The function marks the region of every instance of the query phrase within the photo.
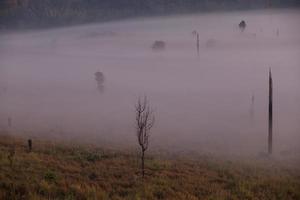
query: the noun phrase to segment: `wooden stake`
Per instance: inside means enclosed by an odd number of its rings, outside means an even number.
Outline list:
[[[273,121],[273,95],[272,76],[271,69],[269,69],[269,102],[268,119],[269,119],[268,122],[268,153],[271,154],[272,154],[273,146],[272,148],[273,143],[272,139]]]
[[[197,33],[196,37],[197,35],[197,53],[199,57],[199,55],[200,41],[199,40],[199,33]]]

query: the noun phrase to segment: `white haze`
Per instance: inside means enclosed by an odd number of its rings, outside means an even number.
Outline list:
[[[151,148],[163,147],[176,151],[182,150],[204,152],[257,153],[266,151],[267,135],[268,89],[268,68],[272,68],[274,87],[274,149],[275,153],[290,152],[299,152],[300,136],[300,12],[296,10],[268,11],[221,13],[144,19],[123,21],[47,30],[12,33],[1,33],[0,38],[0,127],[7,130],[7,118],[12,117],[12,128],[15,132],[59,138],[76,139],[98,143],[106,142],[131,146],[136,146],[134,104],[139,96],[147,95],[155,111],[156,123],[151,136]],[[98,93],[94,73],[99,70],[105,74],[105,89],[103,93]],[[156,39],[166,41],[166,51],[154,52],[150,47]],[[196,39],[192,33],[196,29],[200,36],[200,55],[196,51]],[[243,34],[238,30],[238,23],[244,19],[248,26]],[[254,118],[250,114],[252,93],[255,97]],[[209,40],[215,41],[211,47],[206,45]]]

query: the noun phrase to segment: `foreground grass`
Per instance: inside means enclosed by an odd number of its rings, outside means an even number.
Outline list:
[[[286,168],[276,164],[272,161],[266,160],[241,161],[202,156],[186,157],[162,156],[149,155],[146,163],[147,172],[145,179],[141,178],[138,167],[138,161],[136,153],[125,152],[119,152],[111,150],[104,150],[96,147],[72,145],[65,145],[49,142],[35,140],[33,152],[28,153],[26,145],[26,141],[21,138],[14,138],[7,136],[0,136],[0,199],[71,199],[89,199],[93,200],[110,199],[206,199],[216,200],[227,199],[237,200],[244,199],[300,199],[300,174],[298,168]]]

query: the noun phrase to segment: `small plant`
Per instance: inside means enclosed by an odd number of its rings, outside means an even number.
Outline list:
[[[95,180],[99,177],[98,176],[96,173],[92,172],[93,173],[89,174],[89,179],[94,181]]]
[[[101,159],[101,156],[95,153],[88,153],[86,157],[87,161],[91,162],[95,162]]]
[[[13,145],[9,150],[8,158],[11,169],[13,167],[13,163],[15,154],[15,148]]]
[[[56,174],[52,171],[47,171],[44,176],[44,179],[49,182],[53,182],[57,179]]]
[[[165,195],[166,196],[164,192],[165,191],[160,190],[156,190],[155,192],[154,190],[154,195],[156,198],[157,199],[165,199]]]

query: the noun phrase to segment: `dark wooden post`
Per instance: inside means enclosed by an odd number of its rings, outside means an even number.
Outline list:
[[[12,121],[11,117],[8,117],[7,123],[8,121],[8,127],[11,128],[12,126]]]
[[[252,124],[254,121],[255,107],[255,97],[253,93],[251,97],[250,113],[250,119]]]
[[[199,33],[197,33],[196,37],[197,35],[197,53],[199,57],[199,49],[200,45],[199,38]]]
[[[272,154],[273,146],[272,148],[273,143],[272,138],[273,122],[273,90],[272,81],[272,77],[271,68],[269,71],[269,101],[268,118],[268,153],[271,154]]]
[[[32,140],[30,139],[28,139],[28,149],[30,153],[32,150]]]

